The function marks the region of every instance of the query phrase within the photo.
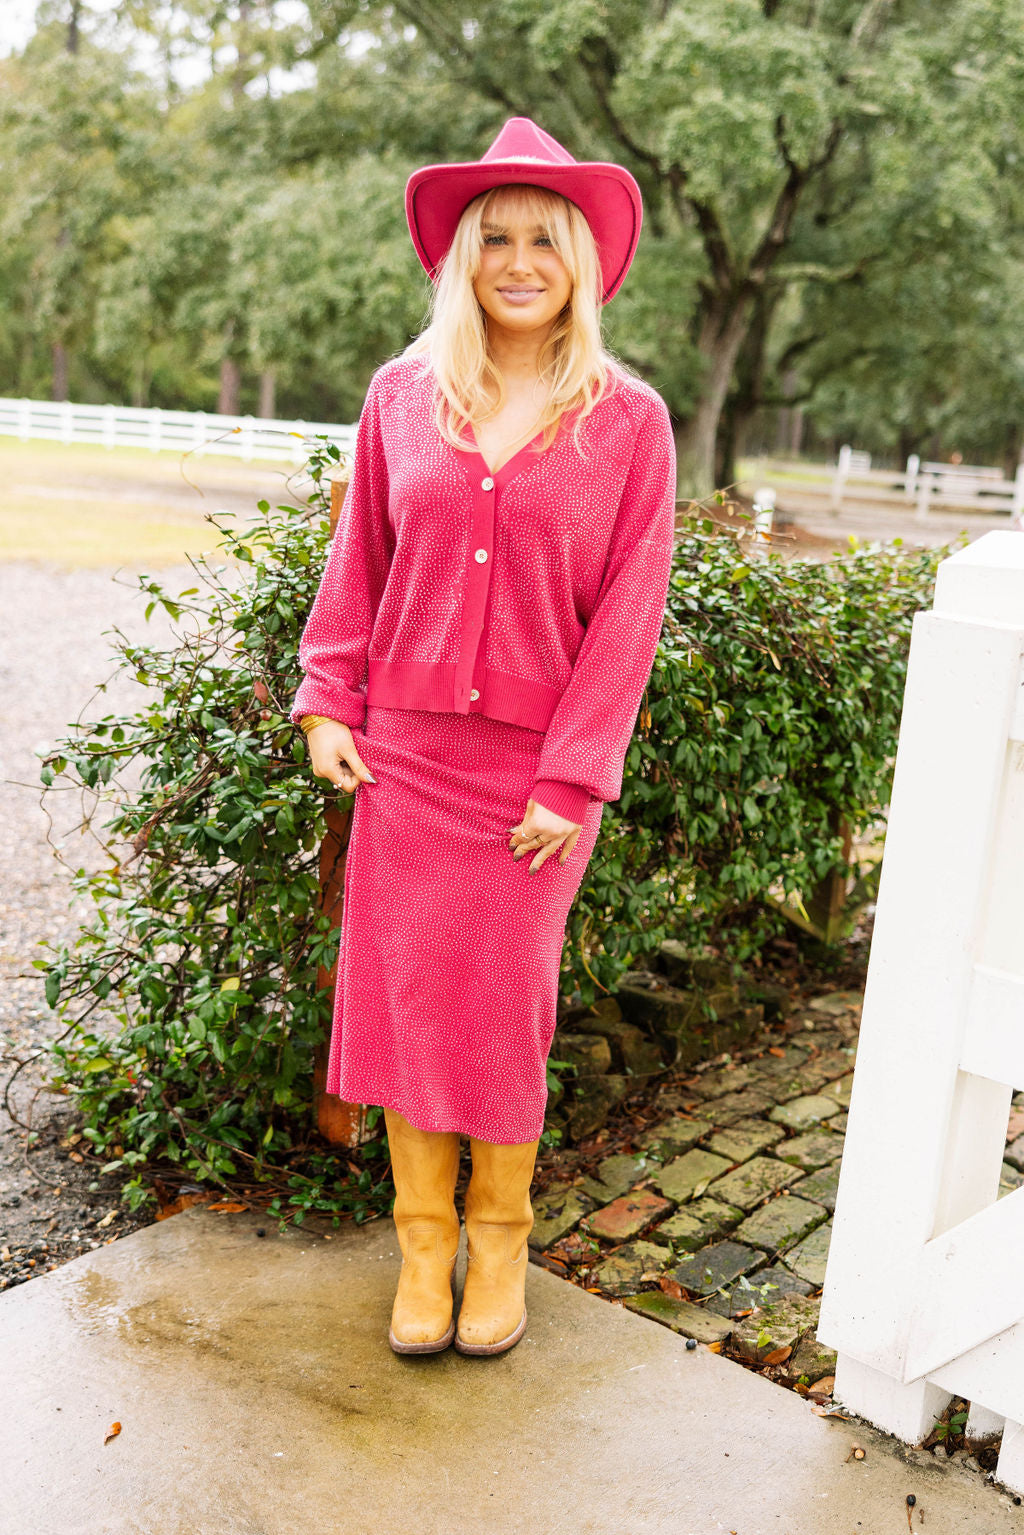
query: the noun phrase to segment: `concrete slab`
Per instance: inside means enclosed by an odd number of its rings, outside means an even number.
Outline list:
[[[963,1468],[909,1452],[863,1425],[815,1417],[807,1402],[701,1347],[691,1352],[674,1332],[531,1266],[528,1276],[529,1329],[519,1346],[496,1358],[394,1356],[385,1339],[399,1260],[390,1219],[320,1237],[325,1225],[279,1233],[252,1213],[216,1215],[198,1206],[69,1263],[0,1297],[4,1424],[0,1450],[0,1530],[5,1535],[300,1535],[531,1535],[570,1528],[574,1535],[850,1535],[903,1529],[910,1492],[934,1534],[1000,1535],[1021,1529],[1021,1510]],[[863,1461],[847,1460],[854,1441],[868,1452]],[[105,1445],[103,1437],[116,1419],[122,1432]]]

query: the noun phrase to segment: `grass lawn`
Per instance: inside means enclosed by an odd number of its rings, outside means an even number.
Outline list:
[[[229,511],[244,525],[261,497],[274,502],[296,499],[288,484],[298,485],[299,478],[288,464],[183,455],[178,452],[153,453],[142,449],[106,449],[99,445],[51,443],[0,437],[0,559],[49,561],[64,567],[143,567],[148,570],[176,564],[216,546],[219,534],[205,519],[207,513]]]

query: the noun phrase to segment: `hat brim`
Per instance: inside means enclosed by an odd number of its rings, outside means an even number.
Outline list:
[[[602,305],[608,303],[622,284],[637,248],[642,222],[642,201],[638,184],[626,169],[610,162],[576,162],[560,165],[524,159],[426,166],[411,174],[406,187],[405,204],[408,224],[417,255],[432,281],[436,279],[438,265],[448,249],[465,206],[479,193],[510,183],[530,183],[558,192],[576,204],[587,219],[595,238],[603,281]]]

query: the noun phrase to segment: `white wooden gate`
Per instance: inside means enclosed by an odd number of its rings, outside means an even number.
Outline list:
[[[940,563],[933,607],[915,620],[849,1118],[818,1331],[818,1339],[839,1351],[835,1396],[851,1410],[909,1443],[919,1443],[954,1393],[970,1402],[969,1432],[1004,1431],[996,1476],[1016,1491],[1024,1491],[1024,1187],[997,1197],[1011,1098],[1024,1079],[1024,536],[996,530]]]

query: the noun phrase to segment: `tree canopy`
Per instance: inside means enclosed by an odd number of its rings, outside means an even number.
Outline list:
[[[646,221],[634,267],[604,317],[609,346],[661,390],[678,427],[681,493],[700,494],[733,478],[735,452],[770,435],[778,406],[800,406],[814,443],[846,437],[882,456],[957,447],[968,459],[1017,463],[1024,410],[1024,363],[1015,339],[1021,292],[1023,59],[1004,39],[1024,33],[1024,0],[799,0],[445,0],[125,0],[101,11],[98,0],[42,0],[33,37],[0,67],[0,392],[354,419],[371,370],[406,344],[424,322],[429,285],[410,244],[403,207],[404,180],[421,163],[479,158],[508,115],[531,115],[580,159],[615,159],[633,171],[643,191]]]

